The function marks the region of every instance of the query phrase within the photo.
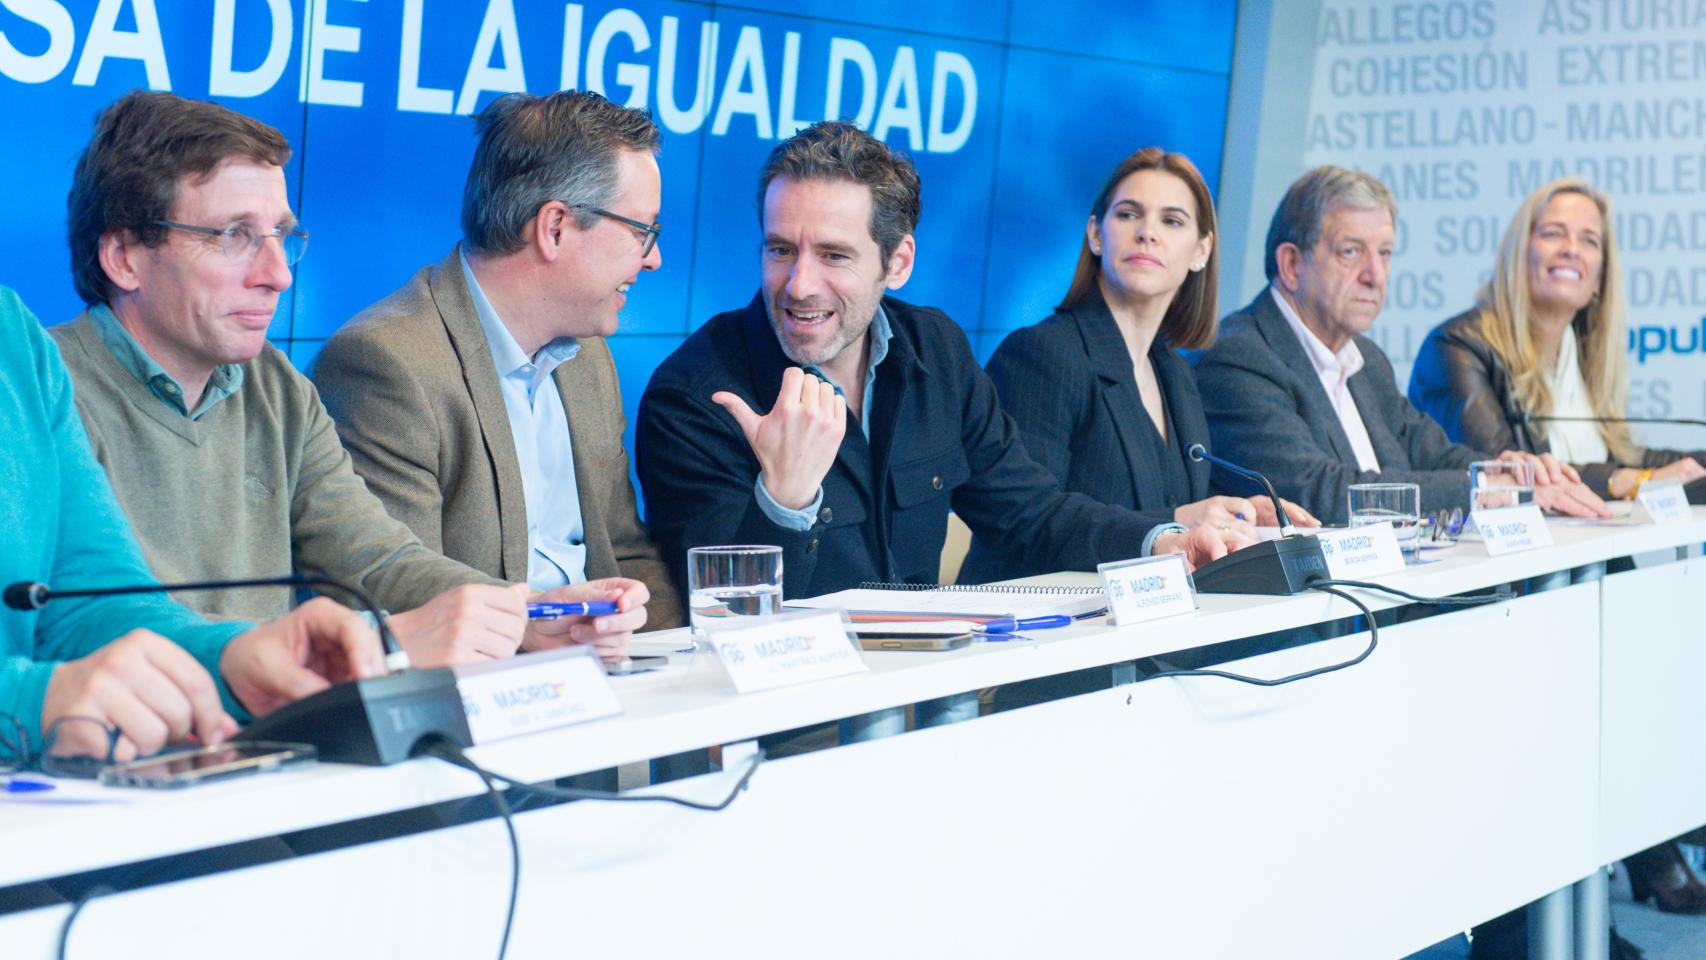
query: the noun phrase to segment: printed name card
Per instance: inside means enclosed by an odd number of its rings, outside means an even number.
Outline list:
[[[1106,563],[1097,566],[1107,592],[1109,609],[1114,625],[1126,625],[1190,612],[1197,608],[1194,589],[1184,557],[1178,553]]]
[[[473,743],[479,744],[527,733],[588,721],[621,713],[622,707],[591,647],[575,646],[453,668]]]
[[[1672,525],[1691,521],[1691,511],[1683,485],[1676,480],[1643,483],[1637,494],[1636,509],[1646,521],[1658,525]]]
[[[744,694],[798,683],[861,672],[868,669],[839,611],[767,616],[759,626],[718,626],[704,631],[738,692]]]
[[[1490,556],[1499,556],[1549,546],[1554,542],[1537,504],[1530,504],[1473,512],[1471,521],[1480,534]]]
[[[1317,534],[1331,579],[1353,579],[1403,571],[1405,564],[1394,529],[1389,523],[1382,522],[1347,528],[1322,529]]]

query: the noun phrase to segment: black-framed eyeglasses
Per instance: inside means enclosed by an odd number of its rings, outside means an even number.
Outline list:
[[[7,714],[0,714],[0,775],[35,770],[53,777],[91,779],[97,776],[101,768],[114,762],[116,747],[121,735],[118,729],[95,717],[78,715],[59,717],[44,730],[40,752],[33,750],[27,730],[17,718]],[[81,746],[105,743],[104,753],[67,753],[67,745]]]
[[[268,238],[277,238],[280,242],[287,265],[294,266],[305,253],[309,234],[301,229],[276,226],[268,230],[258,230],[246,223],[239,223],[223,228],[206,227],[156,219],[153,224],[212,238],[227,258],[234,261],[251,261]]]
[[[628,225],[642,232],[642,259],[648,256],[656,246],[662,227],[658,221],[649,224],[596,207],[582,204],[574,204],[575,207],[605,218]]]

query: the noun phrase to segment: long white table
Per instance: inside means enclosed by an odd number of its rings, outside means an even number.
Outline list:
[[[765,764],[730,810],[710,815],[664,806],[579,803],[522,814],[523,876],[512,958],[608,951],[721,956],[1042,955],[1397,957],[1595,873],[1598,866],[1706,821],[1705,775],[1683,747],[1705,708],[1689,692],[1706,657],[1697,629],[1706,562],[1695,558],[1380,629],[1380,650],[1356,668],[1269,690],[1198,677],[1147,682]],[[97,899],[77,922],[71,956],[102,956],[146,943],[179,956],[337,956],[494,956],[510,869],[501,824],[488,821]],[[708,656],[620,682],[623,717],[482,746],[473,755],[486,766],[531,781],[615,766],[951,694],[1342,619],[1356,612],[1340,599],[1311,594],[1290,598],[1204,597],[1198,613],[1123,629],[1081,624],[1032,644],[982,644],[945,654],[869,653],[870,674],[736,697]],[[431,759],[375,770],[332,765],[97,808],[0,806],[0,887],[479,794],[476,777]],[[1696,507],[1693,524],[1667,528],[1554,526],[1554,548],[1494,559],[1467,543],[1444,560],[1384,579],[1417,594],[1459,593],[1706,540],[1706,509]],[[1361,633],[1254,657],[1228,668],[1272,677],[1351,656],[1367,641]],[[0,916],[5,956],[48,957],[67,909],[58,906]],[[707,798],[727,787],[726,773],[657,787]],[[1377,611],[1395,602],[1368,592]]]

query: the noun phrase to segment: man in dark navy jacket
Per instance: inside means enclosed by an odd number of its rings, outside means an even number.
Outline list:
[[[855,586],[862,580],[934,582],[951,506],[981,538],[1016,556],[1028,572],[1093,568],[1097,562],[1177,550],[1199,565],[1243,543],[1236,535],[1207,526],[1189,531],[1162,515],[1143,515],[1066,493],[1027,455],[960,328],[941,312],[883,296],[905,284],[914,265],[914,229],[920,209],[919,179],[910,161],[848,123],[822,122],[806,129],[773,150],[760,175],[763,288],[745,308],[713,317],[657,369],[642,400],[635,445],[652,531],[682,586],[686,548],[710,544],[772,543],[784,548],[785,596],[813,596]]]

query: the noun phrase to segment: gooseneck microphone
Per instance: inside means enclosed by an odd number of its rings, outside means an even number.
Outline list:
[[[1279,523],[1282,536],[1294,536],[1297,532],[1285,511],[1281,499],[1266,476],[1235,464],[1208,453],[1201,442],[1191,444],[1187,449],[1187,456],[1194,462],[1209,462],[1240,476],[1259,482],[1265,489],[1274,507]]]
[[[241,588],[276,586],[297,587],[328,587],[351,596],[373,616],[385,656],[385,664],[393,673],[409,669],[409,659],[392,632],[384,612],[366,592],[344,582],[324,577],[293,574],[280,577],[164,584],[142,584],[86,589],[55,589],[42,582],[22,581],[9,584],[0,595],[0,600],[10,609],[21,611],[37,610],[54,599],[190,591],[213,591]]]
[[[1533,423],[1562,422],[1618,423],[1699,426],[1706,427],[1706,420],[1687,418],[1611,417],[1573,417],[1538,415],[1518,411],[1507,414],[1507,421],[1513,425],[1527,426]]]
[[[25,581],[12,584],[0,591],[0,601],[14,610],[34,611],[50,601],[63,598],[277,586],[294,587],[327,587],[347,594],[373,614],[390,674],[338,683],[256,719],[237,733],[236,739],[310,743],[317,748],[321,760],[371,765],[386,765],[410,759],[432,744],[444,743],[459,747],[471,746],[472,738],[454,673],[448,668],[411,669],[382,611],[368,594],[346,583],[319,576],[293,575],[280,577],[170,584],[145,584],[85,589],[55,589],[44,583]]]
[[[1299,534],[1291,522],[1271,482],[1261,474],[1209,454],[1202,443],[1191,443],[1185,451],[1193,462],[1210,462],[1235,474],[1259,482],[1272,500],[1281,528],[1281,537],[1238,549],[1197,569],[1191,576],[1198,593],[1279,595],[1292,595],[1311,588],[1312,584],[1329,576],[1324,553],[1318,537]]]

